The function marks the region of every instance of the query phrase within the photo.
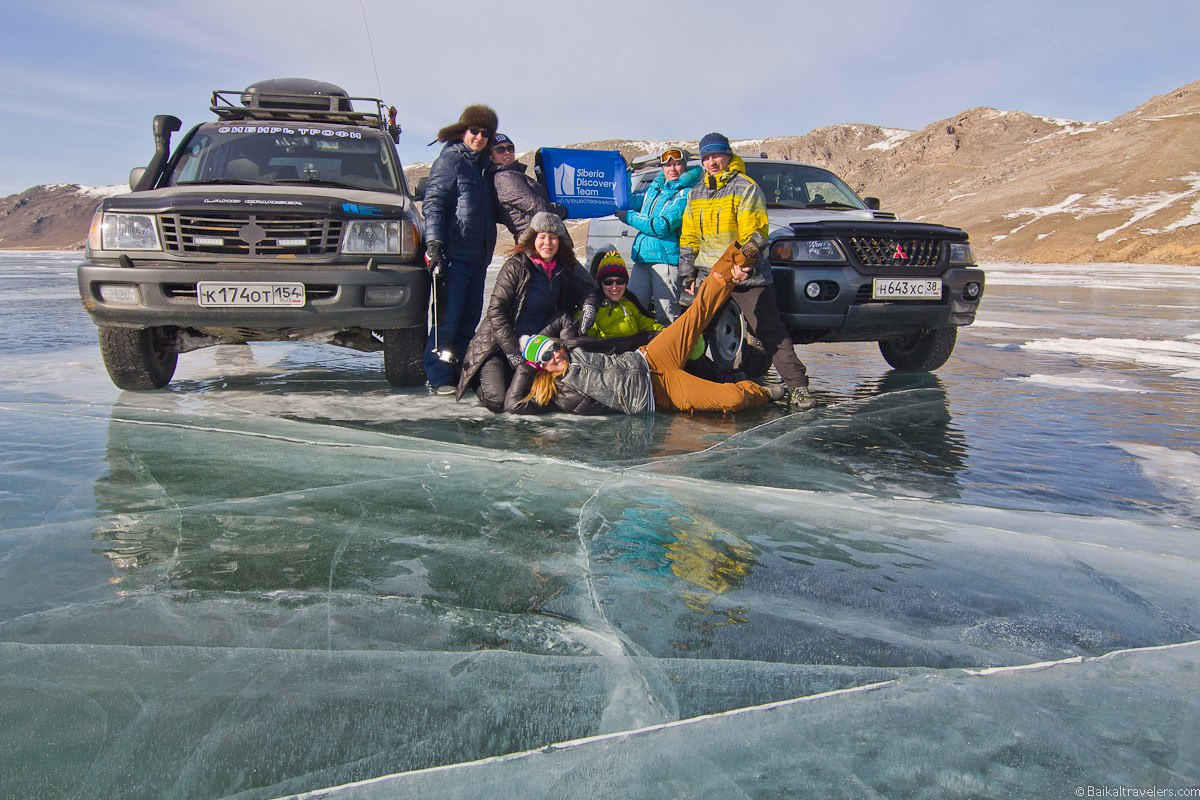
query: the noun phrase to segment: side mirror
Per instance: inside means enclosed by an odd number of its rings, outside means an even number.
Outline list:
[[[136,167],[131,170],[129,176],[129,185],[131,190],[135,190],[138,184],[141,180],[146,171],[146,167]]]
[[[879,210],[881,206],[879,198],[867,196],[863,198],[864,202],[868,209],[873,210]]]
[[[414,195],[417,200],[423,201],[428,181],[428,175],[417,179],[414,189]]]

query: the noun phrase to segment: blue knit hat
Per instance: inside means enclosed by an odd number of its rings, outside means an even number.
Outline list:
[[[733,154],[729,139],[721,133],[714,132],[706,135],[699,141],[699,151],[701,156],[716,153]]]
[[[493,136],[491,140],[491,146],[495,147],[497,145],[506,143],[515,145],[510,138],[505,134],[497,132]]]

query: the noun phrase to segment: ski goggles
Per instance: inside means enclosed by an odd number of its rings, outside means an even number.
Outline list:
[[[670,149],[662,152],[660,159],[660,164],[664,166],[674,161],[677,161],[682,163],[686,161],[683,151],[679,149]]]

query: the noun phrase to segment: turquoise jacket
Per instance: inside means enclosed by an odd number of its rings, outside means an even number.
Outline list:
[[[626,222],[639,231],[632,247],[632,256],[635,263],[677,265],[679,257],[679,243],[682,220],[690,189],[700,181],[702,171],[698,165],[683,172],[677,180],[667,181],[660,171],[646,192],[640,211],[629,211]]]

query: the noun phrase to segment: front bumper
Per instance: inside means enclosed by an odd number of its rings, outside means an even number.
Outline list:
[[[133,328],[173,326],[202,330],[214,328],[240,328],[262,330],[379,330],[425,326],[427,317],[429,287],[428,272],[417,264],[394,264],[368,268],[368,263],[309,266],[297,265],[263,267],[259,265],[194,264],[139,259],[122,264],[115,260],[88,260],[78,267],[78,282],[82,303],[96,325]],[[195,288],[199,281],[242,282],[297,282],[305,284],[307,302],[302,307],[202,307],[197,302]],[[98,288],[105,283],[137,286],[140,300],[135,304],[104,302]],[[399,301],[386,305],[368,305],[364,297],[368,286],[400,287]]]
[[[952,267],[932,276],[925,274],[906,274],[868,275],[843,265],[797,267],[773,265],[773,274],[776,296],[782,320],[796,342],[832,341],[872,341],[925,330],[968,325],[973,322],[982,295],[968,301],[963,288],[972,281],[984,286],[984,272],[978,268]],[[943,282],[943,298],[930,300],[878,301],[869,299],[873,277],[940,277]],[[805,293],[805,287],[812,281],[822,282],[828,287],[837,286],[836,295],[828,299],[811,300]]]

